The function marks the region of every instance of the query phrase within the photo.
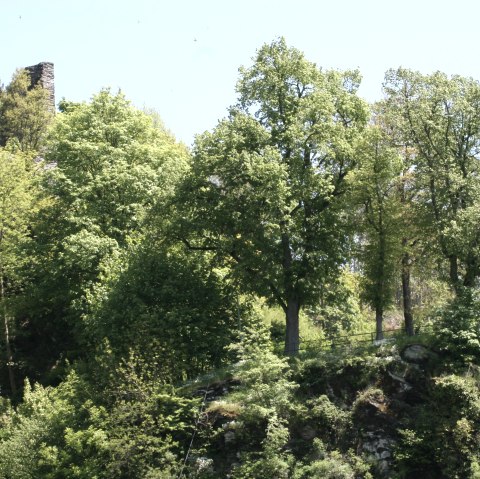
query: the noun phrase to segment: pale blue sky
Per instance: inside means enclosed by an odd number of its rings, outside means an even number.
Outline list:
[[[381,98],[381,85],[386,69],[402,66],[428,73],[436,70],[480,78],[480,64],[478,60],[480,4],[479,0],[404,0],[400,1],[378,0],[241,0],[178,0],[174,1],[150,0],[0,0],[0,81],[7,84],[16,68],[48,60],[55,63],[57,101],[62,97],[76,101],[87,100],[103,87],[121,88],[136,106],[155,108],[178,139],[190,145],[195,134],[212,128],[235,100],[235,86],[239,65],[249,65],[257,48],[279,36],[284,36],[289,44],[303,51],[308,59],[325,68],[359,68],[363,76],[360,94],[370,101]]]

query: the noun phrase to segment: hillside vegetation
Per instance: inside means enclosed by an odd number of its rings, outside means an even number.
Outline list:
[[[363,478],[480,478],[480,225],[480,84],[473,79],[436,73],[425,75],[404,68],[386,72],[382,101],[369,105],[358,96],[360,72],[323,70],[280,39],[259,48],[250,66],[240,68],[236,102],[213,129],[198,135],[191,149],[176,141],[155,112],[136,110],[122,94],[103,89],[85,104],[62,100],[55,115],[41,86],[31,88],[27,73],[20,69],[0,92],[0,455],[0,479],[213,478],[252,479]]]

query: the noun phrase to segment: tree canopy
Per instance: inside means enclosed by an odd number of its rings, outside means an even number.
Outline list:
[[[46,169],[44,173],[43,190],[45,204],[33,221],[35,240],[29,252],[33,260],[25,272],[28,279],[28,297],[24,313],[30,320],[29,334],[36,348],[58,349],[70,348],[71,354],[78,354],[78,336],[82,329],[80,319],[86,308],[86,294],[98,281],[102,263],[109,257],[118,253],[136,238],[140,238],[152,208],[171,195],[179,179],[188,167],[188,156],[185,148],[174,141],[173,137],[156,122],[155,118],[132,107],[121,92],[114,95],[104,89],[87,104],[62,103],[45,147]]]
[[[424,203],[428,210],[439,250],[449,264],[449,280],[457,288],[462,284],[468,287],[473,286],[479,273],[478,241],[479,237],[474,218],[478,218],[478,163],[480,132],[480,85],[478,81],[458,76],[449,77],[439,72],[427,76],[404,68],[387,72],[385,83],[386,102],[389,108],[396,113],[396,127],[402,133],[404,140],[415,149],[415,168],[424,192]]]
[[[49,103],[48,92],[39,85],[31,88],[29,75],[26,70],[18,70],[10,83],[5,89],[0,88],[0,146],[5,146],[8,141],[15,143],[22,152],[36,152],[44,142],[48,127],[53,118],[53,112]]]
[[[356,94],[359,82],[359,72],[323,71],[305,59],[298,50],[288,47],[282,38],[259,49],[252,67],[241,69],[237,86],[238,104],[231,108],[228,118],[221,121],[214,131],[198,137],[194,148],[192,170],[181,192],[184,212],[181,234],[188,247],[213,250],[226,260],[231,262],[245,289],[267,296],[284,310],[286,317],[285,351],[293,355],[299,348],[298,314],[302,306],[314,300],[322,282],[335,273],[343,258],[344,234],[341,225],[340,199],[345,190],[345,178],[356,162],[354,150],[355,141],[364,129],[368,114],[366,105]]]
[[[480,318],[480,183],[480,84],[472,79],[435,73],[427,75],[401,68],[386,73],[383,100],[370,105],[359,97],[359,71],[323,70],[281,38],[260,47],[250,65],[239,69],[236,101],[213,129],[198,135],[191,149],[177,142],[154,111],[137,109],[121,94],[104,89],[83,104],[62,100],[55,115],[41,86],[31,87],[26,73],[19,70],[0,94],[0,479],[121,478],[273,479],[419,477],[480,478]]]

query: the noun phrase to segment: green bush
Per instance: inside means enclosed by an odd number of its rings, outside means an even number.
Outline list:
[[[469,363],[479,364],[480,358],[480,299],[478,291],[473,291],[469,288],[465,288],[449,305],[439,313],[435,325],[438,340],[437,347],[457,365],[463,366]]]
[[[396,460],[398,467],[398,478],[422,477],[427,479],[448,478],[470,478],[476,476],[480,459],[480,389],[478,381],[470,375],[464,377],[452,374],[434,379],[428,400],[422,404],[411,418],[408,427],[399,431],[400,440],[396,455]]]
[[[0,415],[0,479],[94,479],[161,478],[174,477],[179,469],[179,458],[185,454],[180,444],[187,443],[192,433],[198,408],[198,400],[179,397],[171,386],[167,386],[157,379],[147,364],[132,356],[112,370],[110,383],[104,385],[106,393],[100,393],[73,370],[61,384],[54,388],[26,383],[23,402],[15,409],[5,404]]]
[[[371,479],[372,477],[369,471],[369,466],[363,462],[360,458],[356,457],[351,453],[347,454],[342,454],[337,450],[327,451],[324,445],[320,440],[316,439],[314,443],[315,450],[313,460],[307,464],[298,464],[292,477],[294,479],[313,479],[317,478],[328,479],[355,479],[360,478],[367,479]]]

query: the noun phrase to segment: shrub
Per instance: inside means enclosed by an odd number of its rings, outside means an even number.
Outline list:
[[[451,358],[453,362],[461,366],[470,363],[474,363],[478,364],[480,360],[480,299],[478,291],[471,291],[470,288],[462,291],[446,308],[439,312],[435,328],[438,339],[437,347]]]

